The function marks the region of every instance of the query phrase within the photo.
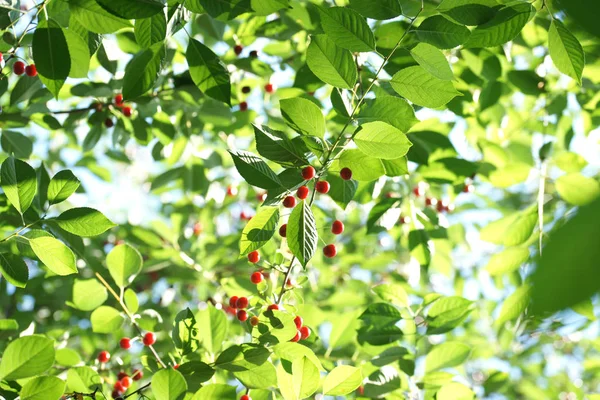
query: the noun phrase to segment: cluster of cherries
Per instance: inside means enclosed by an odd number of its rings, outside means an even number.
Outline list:
[[[121,109],[122,114],[126,117],[131,117],[132,113],[132,109],[130,106],[126,106],[124,103],[123,94],[117,94],[114,99],[114,103],[116,107]],[[108,128],[114,127],[114,121],[110,118],[105,118],[104,125]],[[97,111],[101,111],[102,107],[102,104],[96,102],[95,106]]]
[[[35,65],[33,64],[26,65],[24,62],[20,61],[16,61],[13,65],[13,72],[17,75],[21,75],[25,74],[30,77],[34,77],[37,76],[37,69]],[[3,62],[3,55],[0,51],[0,63]]]
[[[234,46],[234,52],[237,56],[241,55],[241,54],[243,50],[243,46],[239,44],[238,44]],[[249,54],[250,57],[254,58],[258,58],[258,53],[256,50],[252,50]]]
[[[275,89],[273,84],[271,83],[267,83],[264,87],[265,92],[270,94],[274,92]],[[243,101],[239,103],[240,111],[247,111],[248,107],[248,103],[245,101]],[[245,86],[240,90],[245,94],[249,94],[252,90],[250,86]]]

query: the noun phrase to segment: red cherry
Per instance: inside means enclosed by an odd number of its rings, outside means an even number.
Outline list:
[[[266,192],[262,192],[264,193],[257,194],[256,198],[258,199],[256,200],[263,202],[265,201],[267,197],[267,193]]]
[[[293,283],[291,279],[289,277],[286,282],[286,286],[291,287],[293,286]]]
[[[121,348],[124,349],[129,349],[131,346],[131,340],[128,338],[122,338],[119,343]]]
[[[246,311],[244,310],[238,310],[237,313],[237,317],[239,321],[244,322],[248,319],[248,316]]]
[[[466,184],[463,188],[462,192],[463,191],[465,193],[472,193],[476,190],[475,189],[474,185],[470,184]]]
[[[123,97],[123,95],[119,93],[114,98],[114,103],[117,105],[122,105],[124,100]]]
[[[301,336],[300,331],[297,331],[295,336],[289,341],[294,342],[298,342],[300,340]]]
[[[308,180],[313,179],[316,173],[315,168],[311,166],[306,166],[302,171],[302,177],[305,179],[303,180]]]
[[[237,306],[238,296],[232,296],[229,301],[229,306],[233,308],[236,308]]]
[[[124,116],[126,117],[130,117],[132,115],[132,111],[131,107],[123,107],[122,110]]]
[[[274,91],[274,87],[271,83],[267,83],[269,84],[266,84],[264,88],[267,93],[272,93]]]
[[[248,86],[244,86],[245,87],[242,87],[241,91],[243,92],[241,93],[247,94],[251,92],[251,88]]]
[[[326,257],[331,258],[335,257],[337,253],[337,250],[334,244],[329,244],[323,248],[323,253]]]
[[[399,220],[399,223],[402,224],[407,224],[411,222],[411,218],[408,216],[401,216]]]
[[[258,263],[260,259],[260,255],[259,255],[258,251],[252,251],[252,252],[248,254],[248,261],[252,263]]]
[[[450,213],[454,211],[455,207],[455,205],[451,203],[449,204],[447,205],[449,206],[447,206],[445,211]]]
[[[245,101],[244,101],[239,104],[240,108],[240,111],[246,111],[248,108],[248,103]]]
[[[436,206],[438,202],[437,199],[433,198],[426,197],[425,202],[426,206]]]
[[[344,225],[342,221],[337,220],[333,222],[331,230],[333,234],[337,235],[341,234],[344,230]]]
[[[22,61],[18,61],[13,64],[13,72],[17,75],[22,75],[25,71],[25,65]]]
[[[450,201],[446,200],[443,199],[437,202],[436,208],[438,212],[445,212],[448,210],[449,202]]]
[[[118,380],[122,380],[124,378],[129,376],[123,371],[122,371],[118,373],[117,378]]]
[[[173,369],[178,369],[180,365],[179,364],[175,364],[173,367]]]
[[[284,224],[279,228],[279,232],[280,236],[285,237],[286,237],[287,231],[287,224]]]
[[[240,398],[240,400],[252,400],[250,396],[246,394],[244,396],[243,394]]]
[[[114,121],[113,123],[112,119],[108,118],[106,120],[105,118],[104,125],[108,128],[110,128],[114,126]]]
[[[121,381],[117,381],[114,385],[114,390],[119,392],[122,393],[126,391],[126,389],[123,385]]]
[[[309,194],[309,188],[306,186],[302,186],[300,187],[299,187],[296,194],[299,199],[303,200],[307,198]]]
[[[253,284],[258,284],[262,282],[264,277],[263,276],[261,272],[257,271],[253,273],[252,272],[250,279]]]
[[[198,236],[202,233],[203,229],[203,225],[199,222],[198,222],[194,224],[193,228],[193,232],[194,236]]]
[[[241,309],[243,309],[247,307],[249,303],[248,299],[245,297],[239,297],[236,303],[236,308]]]
[[[101,351],[98,355],[98,361],[101,363],[106,363],[109,361],[111,356],[109,352],[107,351]]]
[[[227,187],[227,192],[226,192],[228,196],[232,197],[236,195],[237,195],[238,191],[237,188],[230,185],[230,186]]]
[[[144,345],[149,346],[153,345],[156,341],[156,336],[155,334],[151,332],[148,332],[144,335],[143,340]]]
[[[111,395],[113,399],[117,399],[121,397],[121,393],[117,390],[113,390],[111,394]]]
[[[37,76],[37,69],[35,65],[33,64],[29,64],[25,69],[26,76],[33,77]]]
[[[413,189],[413,193],[418,197],[422,197],[425,193],[425,191],[423,187],[419,185],[418,185]]]
[[[279,310],[279,308],[278,304],[272,304],[267,307],[268,310]]]
[[[292,196],[287,196],[283,201],[283,203],[284,207],[288,208],[292,208],[295,207],[296,203],[296,199]]]
[[[0,62],[3,62],[3,55],[0,51]]]
[[[364,386],[359,386],[359,388],[357,390],[358,394],[362,396],[363,394],[364,396]]]
[[[239,45],[235,45],[234,50],[235,54],[239,56],[242,52],[243,51],[243,47],[242,46],[238,44]]]
[[[318,192],[324,194],[328,193],[330,189],[330,185],[329,182],[325,181],[318,181],[315,186],[317,191]]]
[[[236,315],[236,310],[235,308],[228,305],[225,308],[225,312],[231,315]]]
[[[130,387],[132,383],[132,379],[130,377],[126,376],[121,379],[120,382],[124,388],[128,388]]]
[[[137,370],[137,369],[133,371],[132,375],[132,379],[135,381],[137,381],[143,378],[143,371],[141,370]]]
[[[296,316],[294,320],[294,322],[297,328],[300,329],[303,325],[303,321],[302,317],[298,316]]]
[[[300,328],[301,339],[304,340],[311,336],[311,331],[309,327],[304,326]]]
[[[249,53],[250,57],[255,58],[259,57],[258,56],[258,52],[255,50],[253,50]]]
[[[259,318],[256,316],[252,316],[250,319],[250,325],[255,326],[257,326],[259,323]]]
[[[352,177],[352,172],[350,168],[346,167],[345,167],[341,169],[340,173],[340,177],[345,180],[350,180]]]

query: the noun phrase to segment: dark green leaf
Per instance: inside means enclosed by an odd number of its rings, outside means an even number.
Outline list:
[[[324,82],[337,87],[351,89],[357,81],[357,74],[356,67],[351,52],[338,46],[330,39],[325,35],[317,35],[311,37],[311,42],[307,50],[307,64],[312,72],[320,79]]]
[[[290,250],[296,257],[302,266],[306,266],[315,253],[318,239],[318,234],[315,220],[309,204],[305,201],[301,201],[294,209],[289,217],[287,229],[287,240]]]
[[[327,8],[319,8],[321,19],[321,25],[327,36],[335,42],[338,46],[354,52],[367,52],[375,49],[375,40],[372,31],[364,18],[358,13],[351,9],[343,7],[331,7]]]
[[[50,204],[56,204],[65,200],[75,192],[80,187],[80,182],[70,170],[61,170],[49,182],[47,190],[47,198]]]
[[[158,0],[96,0],[105,10],[118,17],[125,19],[142,19],[151,17],[161,12],[164,12],[164,3]]]
[[[254,154],[244,151],[237,151],[229,150],[238,171],[249,184],[266,189],[274,189],[281,186],[281,182],[278,177],[265,162]]]
[[[458,46],[464,43],[469,39],[470,33],[469,29],[461,25],[452,22],[440,15],[435,15],[424,20],[419,26],[416,31],[417,36],[421,42],[428,43],[440,49],[450,49]]]
[[[135,55],[129,62],[125,70],[125,74],[123,80],[123,97],[128,100],[140,97],[152,88],[158,78],[165,56],[165,48],[163,43],[159,42]]]
[[[206,95],[230,105],[230,101],[231,91],[229,74],[226,67],[215,53],[203,44],[195,40],[191,40],[186,51],[186,57],[190,70],[190,74],[194,82]]]
[[[21,257],[7,253],[0,253],[0,271],[2,275],[8,282],[17,287],[23,288],[26,286],[29,276],[29,271],[27,266]]]

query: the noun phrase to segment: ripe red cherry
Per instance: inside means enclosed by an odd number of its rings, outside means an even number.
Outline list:
[[[428,198],[425,199],[425,202],[426,206],[436,206],[438,202],[437,199],[428,197]]]
[[[242,52],[243,51],[243,47],[242,46],[238,44],[239,45],[235,45],[234,50],[235,54],[239,56]]]
[[[251,92],[251,88],[248,86],[244,86],[245,87],[242,87],[241,91],[243,92],[241,93],[247,94]]]
[[[399,219],[399,223],[402,224],[407,224],[411,222],[411,218],[408,216],[401,216]]]
[[[249,303],[248,299],[245,297],[240,297],[239,299],[238,297],[236,304],[236,308],[241,309],[243,309],[247,307]]]
[[[303,326],[304,327],[300,328],[301,339],[304,340],[311,336],[311,331],[309,327]]]
[[[462,192],[463,191],[465,193],[472,193],[476,190],[475,189],[474,185],[470,184],[466,184],[463,188]]]
[[[117,390],[116,389],[112,391],[111,395],[113,399],[117,399],[121,397],[121,393]]]
[[[179,364],[175,364],[173,367],[173,369],[178,369],[180,365]]]
[[[255,326],[257,326],[259,323],[259,318],[256,316],[252,316],[250,319],[250,325]]]
[[[444,199],[438,201],[436,207],[437,211],[439,212],[443,212],[447,211],[449,205],[449,201]]]
[[[415,196],[420,197],[424,195],[425,193],[425,191],[423,187],[419,185],[413,189],[413,194],[414,192]]]
[[[258,193],[256,197],[258,201],[264,202],[265,201],[267,197],[267,193],[265,192],[261,193]]]
[[[122,371],[118,373],[117,378],[118,380],[122,380],[124,378],[129,376],[123,371]]]
[[[362,396],[363,394],[364,396],[364,386],[359,386],[359,388],[357,390],[358,394]]]
[[[230,186],[227,187],[227,196],[233,197],[233,196],[237,195],[238,191],[237,188],[234,187],[230,185]]]
[[[114,98],[114,103],[117,105],[122,105],[124,100],[123,97],[123,95],[119,93]]]
[[[22,75],[25,71],[25,65],[22,61],[18,61],[13,64],[13,72],[17,75]]]
[[[121,348],[124,349],[129,349],[131,346],[131,340],[128,338],[122,338],[119,343]]]
[[[289,277],[286,282],[286,286],[291,287],[293,286],[293,283],[291,279]]]
[[[262,282],[264,277],[262,273],[258,271],[257,271],[253,273],[252,272],[250,279],[253,284],[258,284]]]
[[[338,235],[344,232],[344,225],[342,222],[342,221],[337,220],[333,222],[331,230],[333,234]]]
[[[250,57],[257,58],[258,56],[258,52],[255,50],[253,50],[249,53]]]
[[[326,257],[331,258],[335,257],[337,253],[337,250],[334,244],[329,244],[323,248],[323,253]]]
[[[302,186],[300,187],[299,187],[296,194],[299,199],[303,200],[307,198],[309,194],[309,188],[306,186]]]
[[[37,69],[35,65],[34,64],[30,64],[25,68],[25,72],[27,76],[31,77],[35,77],[37,74]]]
[[[153,345],[156,341],[156,336],[155,334],[151,332],[148,332],[144,335],[143,340],[144,345],[149,346]]]
[[[203,225],[199,222],[198,222],[194,224],[193,228],[193,232],[194,236],[198,236],[202,233],[203,229]]]
[[[3,55],[0,51],[0,62],[3,62]]]
[[[258,263],[260,259],[260,255],[259,255],[258,251],[252,251],[252,252],[248,254],[248,261],[252,263]]]
[[[106,120],[105,118],[104,125],[108,128],[110,128],[114,126],[114,121],[113,123],[112,119],[108,118]]]
[[[135,381],[137,381],[143,378],[143,371],[141,370],[137,370],[137,369],[133,371],[132,375],[132,379]]]
[[[295,207],[296,203],[296,199],[292,196],[287,196],[283,201],[283,203],[284,207],[288,208],[292,208]]]
[[[132,115],[132,111],[131,107],[127,107],[127,106],[122,108],[123,115],[126,117],[130,117]]]
[[[126,391],[126,389],[123,385],[121,381],[117,381],[114,385],[114,390],[119,392],[122,393]]]
[[[270,305],[269,305],[267,309],[270,310],[279,310],[279,308],[278,304],[272,304]]]
[[[232,296],[229,301],[229,306],[233,308],[237,308],[237,306],[238,296]]]
[[[298,316],[296,316],[294,320],[294,322],[297,328],[300,329],[303,325],[303,321],[302,317]]]
[[[240,108],[240,111],[246,111],[248,108],[248,103],[245,101],[244,101],[239,104]]]
[[[246,394],[244,396],[243,394],[240,398],[240,400],[252,400],[250,396]]]
[[[123,377],[120,381],[122,385],[124,388],[128,388],[130,387],[132,383],[132,379],[130,377],[126,376],[127,377]]]
[[[330,185],[329,182],[325,181],[318,181],[315,186],[317,191],[318,192],[324,194],[328,193],[330,189]]]
[[[268,93],[272,93],[274,90],[274,86],[270,83],[269,83],[265,85],[265,91]]]
[[[308,180],[313,179],[316,173],[315,168],[311,166],[306,166],[302,171],[302,177],[306,180]]]
[[[341,169],[340,173],[340,177],[345,180],[350,180],[352,177],[352,172],[350,168],[346,167],[345,167]]]
[[[279,232],[280,236],[285,237],[286,237],[287,231],[287,224],[284,224],[279,228]]]
[[[107,351],[101,351],[98,355],[98,361],[101,363],[106,363],[109,361],[111,356],[109,352]]]
[[[297,342],[299,341],[301,336],[300,331],[297,331],[295,336],[289,341],[293,342]]]
[[[248,319],[248,316],[246,311],[244,310],[238,310],[237,313],[237,317],[239,321],[244,322]]]

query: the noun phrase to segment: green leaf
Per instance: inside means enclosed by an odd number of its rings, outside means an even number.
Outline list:
[[[553,19],[548,32],[548,49],[551,57],[554,63],[561,72],[573,78],[581,85],[583,69],[585,64],[585,55],[582,46],[575,36],[557,19]]]
[[[311,71],[322,81],[336,87],[350,89],[353,87],[357,79],[357,69],[350,51],[337,46],[334,42],[325,35],[311,36],[311,42],[307,50],[307,64]]]
[[[95,279],[81,280],[76,279],[73,285],[72,301],[74,306],[83,311],[90,311],[94,310],[103,304],[107,300],[108,296],[107,289],[99,282]]]
[[[320,108],[316,104],[309,100],[301,97],[297,97],[280,100],[280,107],[283,118],[290,127],[300,134],[311,136],[323,137],[325,132],[325,120]]]
[[[403,287],[397,284],[381,284],[376,286],[372,289],[380,298],[393,304],[400,307],[410,307],[410,301],[407,293]]]
[[[100,212],[92,208],[84,207],[68,209],[53,220],[59,227],[68,232],[81,237],[91,237],[99,235],[116,225],[109,220]]]
[[[176,370],[171,368],[165,368],[167,369],[162,369],[155,373],[152,377],[151,385],[152,391],[156,400],[182,400],[187,389],[187,384],[182,374]]]
[[[449,382],[451,383],[444,384],[436,394],[436,400],[470,400],[475,399],[475,393],[471,389],[464,385],[460,383],[456,382]]]
[[[80,186],[80,182],[76,176],[69,170],[62,170],[53,176],[48,186],[47,193],[48,200],[50,204],[56,204],[65,200],[73,194]]]
[[[67,371],[67,385],[69,390],[84,393],[89,393],[94,391],[96,387],[101,387],[101,379],[97,372],[90,367],[84,366],[71,368]]]
[[[293,253],[304,268],[315,254],[318,238],[318,234],[315,220],[308,201],[301,201],[293,210],[289,218],[287,226],[287,240],[290,251]]]
[[[0,271],[2,275],[8,282],[17,287],[23,288],[26,286],[29,276],[29,271],[27,266],[21,257],[7,253],[0,253]]]
[[[588,165],[588,164],[584,157],[576,153],[572,152],[563,152],[556,156],[552,159],[557,166],[562,170],[568,173],[579,172]]]
[[[96,0],[69,0],[69,6],[72,16],[82,25],[91,32],[102,34],[109,33],[113,33],[123,28],[131,27],[131,24],[127,20],[115,16],[105,10],[98,4]]]
[[[501,325],[508,321],[518,318],[525,310],[529,303],[531,288],[529,285],[524,285],[518,288],[507,298],[503,302],[498,319],[494,322],[498,325]]]
[[[407,154],[409,149],[412,144],[403,132],[397,129],[393,126],[381,121],[364,123],[354,137],[354,141],[359,149],[367,155],[375,158],[386,159],[397,159]]]
[[[396,92],[410,101],[418,105],[431,108],[437,108],[446,104],[461,93],[456,90],[452,82],[439,79],[433,75],[424,68],[420,66],[413,66],[403,69],[395,74],[390,82],[393,88]]]
[[[142,48],[148,48],[157,43],[162,42],[166,39],[167,23],[164,13],[159,13],[149,18],[136,19],[134,30],[136,41]]]
[[[126,19],[136,19],[148,18],[161,12],[163,12],[165,6],[161,1],[157,0],[96,0],[100,6],[110,13],[118,17]]]
[[[121,287],[124,287],[130,284],[134,277],[141,271],[143,262],[142,256],[137,249],[127,244],[121,244],[114,247],[107,256],[106,262],[109,272],[117,285]]]
[[[458,296],[452,296],[439,299],[432,305],[427,314],[427,324],[428,322],[427,334],[438,334],[445,333],[453,329],[462,323],[466,319],[473,309],[473,302]]]
[[[319,8],[321,19],[321,26],[329,38],[331,39],[339,46],[354,52],[367,52],[375,49],[375,38],[369,26],[364,18],[358,13],[351,9],[343,7],[331,7],[327,8]]]
[[[3,130],[0,137],[0,143],[4,152],[10,155],[11,154],[18,158],[26,159],[30,157],[33,148],[33,144],[31,140],[26,136],[18,132],[14,131]],[[10,94],[14,93],[14,88],[12,93]]]
[[[251,4],[252,8],[255,12],[255,14],[260,15],[267,16],[284,8],[291,8],[289,4],[289,0],[251,0]]]
[[[398,203],[399,199],[395,198],[382,198],[378,203],[373,206],[370,211],[368,216],[366,225],[367,229],[367,233],[374,233],[380,230],[377,223],[386,212],[396,204]]]
[[[4,193],[10,202],[17,210],[20,214],[24,214],[27,209],[31,206],[37,190],[36,172],[29,164],[9,156],[1,165],[0,170],[1,185]]]
[[[123,79],[123,89],[122,93],[125,100],[130,100],[141,96],[153,87],[159,76],[166,53],[164,44],[159,42],[142,51],[137,54],[130,60],[125,69],[125,73]]]
[[[256,344],[243,344],[239,345],[234,345],[228,348],[221,353],[215,362],[214,365],[218,368],[233,372],[238,371],[250,370],[258,367],[268,362],[268,359],[271,353],[266,347]],[[283,314],[280,312],[275,310],[279,314]]]
[[[69,77],[76,78],[86,78],[89,70],[90,58],[90,53],[89,46],[79,34],[72,30],[62,29],[66,39],[68,47],[68,51],[70,59],[70,64]]]
[[[514,213],[508,216],[504,217],[489,224],[480,230],[480,238],[485,241],[497,244],[501,244],[507,246],[515,246],[525,243],[531,236],[538,221],[537,214],[533,208],[522,212]]]
[[[71,66],[69,49],[65,35],[60,25],[55,21],[51,19],[49,20],[42,20],[34,31],[32,43],[32,52],[34,61],[39,75],[48,79],[63,81],[68,77]],[[56,98],[57,93],[53,92]]]
[[[509,247],[498,253],[492,255],[486,267],[486,269],[491,276],[495,276],[509,273],[517,269],[529,259],[530,253],[528,247]]]
[[[28,381],[22,388],[20,394],[20,400],[42,400],[59,398],[63,395],[66,385],[65,381],[53,376],[40,376]]]
[[[230,105],[231,90],[230,77],[227,68],[216,54],[206,46],[195,40],[191,40],[186,51],[186,57],[189,67],[190,74],[195,84],[208,96]]]
[[[203,387],[193,396],[191,400],[219,400],[232,399],[232,400],[236,398],[236,388],[232,386],[224,384],[210,384]]]
[[[425,359],[425,365],[426,363],[425,371],[426,373],[435,371],[440,369],[458,366],[464,362],[470,356],[471,348],[467,345],[460,342],[445,342],[432,348],[427,355]]]
[[[203,383],[211,379],[214,375],[215,371],[212,367],[205,363],[198,361],[189,361],[179,365],[178,371],[183,374],[186,381],[188,385],[188,391],[191,392],[195,391],[201,387]]]
[[[452,22],[440,15],[435,15],[423,20],[415,32],[418,39],[422,42],[430,44],[440,49],[450,49],[458,46],[464,43],[469,39],[470,33],[469,29],[461,25]]]
[[[235,164],[236,168],[248,184],[265,189],[274,189],[282,186],[281,182],[278,177],[266,163],[259,157],[247,151],[242,151],[228,150]]]
[[[385,175],[391,177],[401,176],[409,174],[407,157],[402,157],[392,160],[381,160],[384,166],[385,171]]]
[[[243,371],[234,371],[233,373],[234,377],[242,383],[245,387],[252,389],[267,389],[277,385],[277,379],[275,367],[272,363],[267,362],[255,368]]]
[[[334,368],[325,378],[323,382],[323,392],[325,395],[336,396],[343,396],[350,393],[358,388],[362,382],[363,378],[360,369],[358,368],[347,365],[341,365]]]
[[[415,258],[418,263],[423,266],[428,266],[431,261],[432,255],[434,251],[433,247],[433,243],[428,234],[426,230],[422,229],[414,229],[409,232],[408,241],[409,248],[411,256]]]
[[[373,19],[382,20],[392,19],[402,14],[402,9],[398,0],[371,0],[367,2],[363,0],[350,0],[350,7],[357,11],[365,17]]]
[[[139,301],[137,296],[135,292],[130,288],[129,288],[125,290],[124,296],[124,300],[127,307],[131,313],[135,313],[138,311],[139,307]]]
[[[600,282],[597,278],[598,261],[600,257],[600,247],[595,239],[600,238],[600,224],[594,222],[600,221],[600,198],[594,202],[579,208],[577,214],[561,226],[550,233],[549,238],[543,249],[541,258],[532,277],[532,308],[535,313],[553,312],[576,305],[587,299],[600,290]]]
[[[254,217],[250,220],[242,232],[242,235],[240,241],[240,255],[246,255],[251,252],[259,249],[267,243],[273,236],[278,226],[279,218],[279,207],[273,207],[263,206],[258,211]]]
[[[284,132],[273,130],[265,126],[260,127],[253,124],[256,141],[256,148],[260,155],[285,167],[300,167],[308,164],[305,154],[309,152],[304,142],[296,140],[290,140]]]
[[[498,2],[494,0],[472,0],[468,2],[469,4],[463,0],[444,0],[438,7],[438,11],[448,16],[457,22],[469,26],[479,25],[491,20],[497,11],[493,8],[498,6]]]
[[[370,122],[381,121],[393,126],[406,134],[419,120],[416,118],[415,113],[411,105],[403,98],[392,96],[381,96],[374,99],[365,101],[365,105],[361,109],[358,118],[361,123]]]
[[[123,323],[124,319],[120,312],[114,308],[109,306],[100,306],[92,312],[90,319],[93,333],[113,333],[120,330]]]
[[[534,13],[535,9],[528,3],[519,2],[504,6],[496,13],[492,19],[485,23],[476,27],[472,32],[468,40],[464,45],[465,48],[492,47],[501,45],[513,39],[518,35]]]
[[[315,353],[309,348],[305,346],[298,343],[290,342],[284,342],[278,344],[272,348],[277,356],[284,360],[292,362],[297,359],[304,357],[308,358],[317,366],[320,371],[324,371],[324,369]]]
[[[53,365],[55,357],[54,342],[53,340],[41,335],[32,335],[18,338],[8,344],[3,353],[0,363],[0,378],[9,381],[26,378],[38,375],[46,371]]]
[[[80,356],[78,352],[72,349],[68,348],[62,348],[55,351],[57,352],[55,354],[56,363],[63,366],[72,366],[76,365],[82,361]]]
[[[417,63],[437,78],[444,80],[453,80],[454,76],[447,59],[443,53],[435,47],[426,43],[420,43],[411,50],[411,54]]]
[[[597,198],[600,197],[600,183],[594,179],[585,176],[579,173],[571,173],[559,177],[556,181],[556,189],[562,199],[571,204],[580,206],[588,204],[592,202]]]
[[[202,328],[198,330],[198,339],[204,349],[212,354],[217,354],[221,349],[226,337],[228,329],[228,323],[227,318],[222,310],[218,310],[209,304],[206,309],[199,311],[196,315],[197,325]]]
[[[361,151],[357,149],[350,149],[344,151],[340,157],[339,162],[340,169],[346,167],[351,168],[353,175],[353,179],[360,181],[371,181],[380,177],[386,173],[382,163],[379,159],[367,156]]]
[[[196,320],[191,310],[188,308],[181,311],[176,315],[172,332],[172,338],[175,346],[179,351],[181,355],[186,355],[195,352],[198,348],[197,332],[198,330]]]
[[[62,276],[77,273],[76,261],[75,256],[69,247],[68,247],[62,242],[52,237],[38,237],[28,241],[33,251],[43,264],[54,273]]]
[[[320,384],[320,376],[318,368],[315,365],[308,357],[304,356],[296,359],[291,364],[291,374],[287,373],[281,364],[277,371],[277,380],[279,389],[285,399],[304,399],[310,396],[316,392]]]
[[[337,176],[333,175],[328,175],[327,179],[330,184],[330,190],[328,194],[342,209],[345,209],[352,200],[357,190],[358,186],[357,182],[353,180],[344,180]]]

